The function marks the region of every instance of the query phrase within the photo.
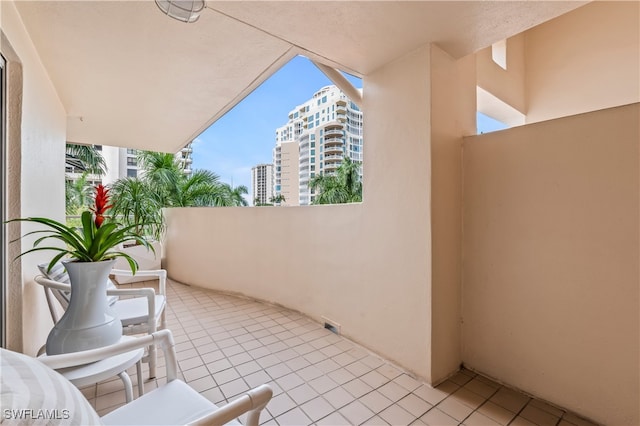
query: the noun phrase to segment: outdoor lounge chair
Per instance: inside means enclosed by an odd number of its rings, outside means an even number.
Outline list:
[[[158,295],[153,288],[139,288],[119,289],[110,281],[107,287],[107,295],[111,296],[109,302],[112,308],[123,323],[123,335],[131,335],[145,333],[150,334],[160,329],[166,329],[166,281],[167,275],[165,270],[138,270],[135,276],[157,277],[159,281],[159,288]],[[59,302],[63,309],[67,309],[70,299],[71,287],[69,283],[69,278],[61,263],[57,263],[51,270],[47,272],[47,264],[38,265],[44,276],[37,276],[34,281],[43,286],[52,319],[55,325],[60,318],[53,300],[55,298]],[[147,357],[143,360],[149,363],[149,377],[153,379],[156,375],[156,351],[155,346],[151,344]],[[111,273],[121,275],[132,275],[131,271],[114,269]],[[149,315],[150,311],[154,315]]]
[[[260,413],[272,397],[272,389],[267,385],[258,386],[226,405],[218,407],[181,380],[177,379],[177,364],[173,338],[170,330],[162,330],[155,333],[97,349],[72,353],[34,358],[0,348],[0,367],[3,373],[0,377],[2,392],[0,403],[6,413],[19,423],[27,419],[17,417],[38,414],[55,415],[66,424],[114,424],[141,425],[146,424],[163,425],[167,424],[174,425],[197,424],[201,425],[240,424],[234,421],[239,416],[247,413],[246,425],[258,426]],[[60,375],[52,370],[76,366],[97,361],[150,345],[156,345],[162,349],[166,357],[167,383],[131,402],[120,407],[100,418],[78,389]]]

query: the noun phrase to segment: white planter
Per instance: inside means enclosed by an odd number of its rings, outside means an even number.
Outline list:
[[[107,303],[106,286],[109,274],[116,260],[111,260],[99,262],[80,262],[69,260],[63,262],[69,275],[72,290],[69,305],[61,319],[54,327],[47,338],[46,347],[47,354],[51,355],[81,351],[106,346],[118,342],[122,335],[122,323]]]
[[[138,262],[139,270],[156,270],[161,269],[161,252],[162,248],[161,243],[157,241],[149,242],[154,247],[155,253],[141,245],[126,247],[120,250],[128,254]],[[115,275],[115,279],[119,284],[123,284],[149,280],[149,277],[126,276],[122,275]],[[130,267],[126,259],[121,257],[116,260],[115,269],[119,269],[130,270]]]

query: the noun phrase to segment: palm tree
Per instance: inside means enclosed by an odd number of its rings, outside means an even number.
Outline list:
[[[137,161],[140,167],[143,171],[143,179],[148,182],[160,201],[164,205],[168,205],[170,196],[178,191],[179,182],[185,178],[182,168],[180,164],[173,154],[149,151],[139,151],[137,155]]]
[[[183,174],[171,185],[174,189],[168,188],[167,206],[180,207],[224,206],[229,205],[229,195],[227,191],[219,181],[219,176],[212,172],[207,170],[195,170],[192,175],[188,177]]]
[[[138,236],[149,235],[158,240],[159,240],[164,229],[164,222],[162,214],[162,205],[159,198],[147,181],[141,179],[128,177],[122,178],[113,183],[110,189],[111,193],[111,200],[113,205],[110,211],[111,215],[117,220],[121,220],[128,225],[135,225],[134,231]]]
[[[319,175],[313,178],[309,185],[311,189],[316,190],[316,194],[313,204],[333,204],[362,202],[362,185],[359,175],[360,163],[354,162],[348,157],[344,157],[342,162],[335,175]]]
[[[88,180],[88,176],[89,172],[85,171],[81,176],[81,177],[74,181],[70,179],[65,179],[65,209],[67,215],[73,215],[78,213],[78,209],[85,207],[90,203],[91,199],[92,187]]]
[[[248,194],[248,189],[246,186],[242,185],[234,187],[228,184],[223,184],[224,189],[228,192],[230,204],[232,206],[248,206],[248,201],[242,196]]]
[[[285,196],[281,194],[277,194],[279,195],[272,196],[269,201],[274,204],[276,205],[280,205],[281,203],[286,201]]]
[[[106,173],[107,169],[106,161],[95,145],[83,145],[67,143],[66,146],[66,154],[68,161],[73,160],[79,161],[82,168],[90,174],[102,176]]]

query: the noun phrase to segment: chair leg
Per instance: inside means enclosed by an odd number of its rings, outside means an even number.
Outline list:
[[[126,372],[127,371],[124,371],[118,374],[118,375],[123,382],[124,384],[125,396],[127,404],[133,400],[133,393],[132,384],[130,378]]]
[[[139,397],[143,395],[144,395],[144,387],[142,375],[142,367],[141,369],[142,360],[139,360],[136,364],[137,380],[139,393],[138,394]]]
[[[155,379],[156,377],[156,367],[157,355],[156,346],[157,345],[153,344],[149,346],[149,379]]]

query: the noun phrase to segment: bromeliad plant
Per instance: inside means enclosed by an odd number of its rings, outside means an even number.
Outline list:
[[[81,216],[82,227],[81,231],[51,219],[39,217],[35,217],[15,219],[8,222],[20,221],[36,223],[44,225],[51,229],[33,231],[23,235],[44,234],[34,242],[33,248],[22,253],[18,257],[35,251],[50,250],[59,252],[51,261],[48,266],[49,271],[59,260],[68,255],[77,262],[98,262],[122,257],[126,259],[134,275],[139,267],[137,261],[125,252],[114,250],[123,243],[133,241],[155,252],[152,246],[145,239],[134,232],[135,225],[129,226],[123,226],[117,222],[105,221],[105,212],[112,207],[109,200],[109,190],[102,185],[97,185],[95,189],[94,204],[89,211],[84,211]],[[44,247],[38,246],[44,241],[49,239],[56,239],[65,243],[67,248],[55,247]]]

